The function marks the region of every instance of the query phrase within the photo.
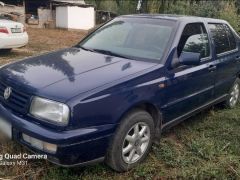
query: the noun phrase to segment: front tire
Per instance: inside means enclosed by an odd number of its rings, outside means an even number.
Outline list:
[[[239,100],[240,86],[240,82],[239,78],[237,78],[232,87],[230,90],[228,99],[225,102],[226,107],[231,108],[233,108],[238,104]]]
[[[109,148],[108,153],[106,157],[106,162],[110,167],[119,172],[123,172],[131,169],[144,160],[148,154],[151,148],[153,142],[154,134],[154,123],[153,119],[150,114],[145,111],[141,110],[134,110],[129,113],[123,120],[118,129]]]

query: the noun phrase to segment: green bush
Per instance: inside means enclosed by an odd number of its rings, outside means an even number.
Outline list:
[[[233,26],[236,31],[240,32],[240,29],[239,25],[240,23],[239,18],[240,18],[238,14],[237,13],[237,9],[233,3],[228,3],[223,6],[223,10],[219,13],[219,17],[217,18],[223,19],[227,21]]]
[[[166,0],[168,1],[162,0],[143,0],[142,12],[147,13],[158,13],[171,14],[190,15],[197,16],[214,18],[218,18],[226,20],[240,33],[240,24],[239,20],[240,8],[240,0],[220,0],[216,1],[204,0]],[[94,4],[97,9],[110,11],[118,13],[119,15],[124,14],[132,14],[136,13],[136,8],[139,0],[86,0],[87,3]]]

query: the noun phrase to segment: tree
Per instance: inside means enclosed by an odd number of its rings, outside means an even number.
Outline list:
[[[220,0],[216,1],[206,0],[142,0],[142,8],[141,13],[156,13],[173,14],[190,15],[206,17],[217,18],[221,18],[226,20],[230,22],[234,28],[240,31],[239,23],[240,5],[240,0]],[[95,5],[97,9],[112,11],[118,13],[119,15],[124,14],[130,14],[137,13],[136,8],[137,8],[138,0],[86,0],[87,3],[90,3]]]

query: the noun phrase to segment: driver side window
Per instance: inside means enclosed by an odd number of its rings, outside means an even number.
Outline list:
[[[182,52],[187,52],[200,53],[200,58],[205,58],[210,56],[210,50],[208,36],[205,28],[203,24],[201,23],[190,23],[192,24],[187,24],[184,29],[182,35],[177,49],[178,55],[179,58]]]

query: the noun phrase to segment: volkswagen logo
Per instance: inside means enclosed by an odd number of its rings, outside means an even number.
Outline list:
[[[12,92],[12,88],[11,87],[7,87],[4,91],[4,99],[7,100],[10,96]]]

